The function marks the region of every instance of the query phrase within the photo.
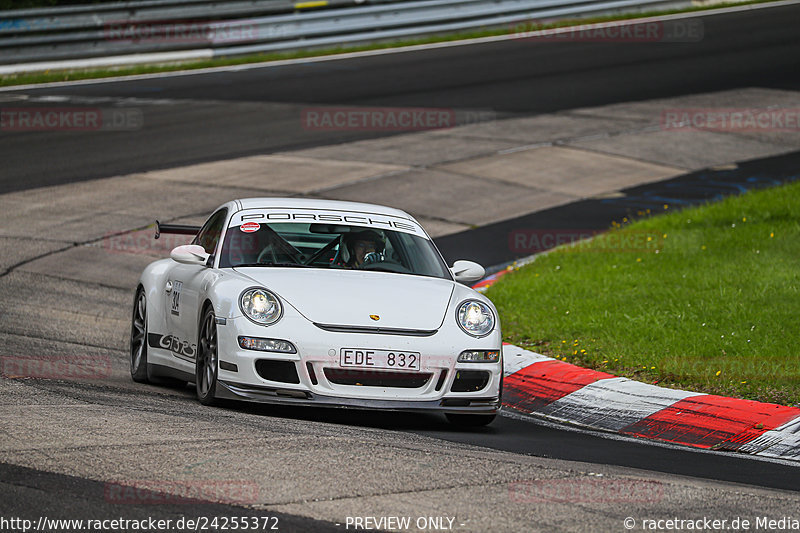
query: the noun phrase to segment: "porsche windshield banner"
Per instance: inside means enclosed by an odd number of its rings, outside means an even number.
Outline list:
[[[417,223],[406,218],[391,215],[328,210],[290,209],[247,209],[234,214],[230,223],[231,228],[240,227],[244,232],[257,231],[260,224],[281,223],[315,223],[365,227],[375,229],[392,230],[424,237],[427,236]]]

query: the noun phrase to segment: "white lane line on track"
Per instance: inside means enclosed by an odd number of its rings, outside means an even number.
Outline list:
[[[499,42],[531,38],[537,36],[547,36],[572,31],[569,27],[518,34],[510,34],[437,43],[432,43],[387,49],[360,51],[334,55],[272,61],[169,72],[145,74],[88,80],[81,80],[0,87],[1,92],[41,88],[99,84],[164,78],[227,72],[235,72],[256,69],[325,62],[402,53]],[[800,0],[780,0],[773,2],[736,6],[706,11],[700,11],[601,23],[595,26],[599,28],[604,24],[608,26],[619,26],[627,24],[637,24],[703,17],[800,4]]]
[[[18,97],[14,100],[7,98],[10,102],[61,104],[92,105],[100,105],[104,104],[130,106],[136,105],[159,106],[173,106],[183,104],[197,104],[201,105],[220,104],[231,104],[224,100],[151,98],[128,96],[94,96],[72,95],[67,94],[59,95],[14,94],[12,95],[0,95],[0,102],[5,97]]]
[[[73,70],[99,68],[115,68],[127,66],[134,66],[148,63],[152,64],[170,62],[185,62],[214,59],[213,49],[202,49],[172,52],[167,52],[140,54],[133,54],[69,60],[59,60],[29,63],[23,65],[17,64],[0,65],[0,75],[19,74],[35,71],[40,72],[50,70]],[[34,64],[38,68],[25,70],[20,68]]]

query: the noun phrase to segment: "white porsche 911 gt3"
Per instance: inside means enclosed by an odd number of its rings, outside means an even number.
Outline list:
[[[485,270],[474,262],[458,261],[449,269],[428,235],[415,219],[403,211],[369,204],[311,199],[258,198],[230,201],[216,210],[201,227],[157,224],[157,233],[195,234],[192,244],[175,247],[168,258],[147,265],[137,287],[133,311],[130,346],[132,378],[140,383],[166,378],[195,383],[199,401],[206,405],[223,398],[251,401],[370,409],[439,411],[455,423],[480,426],[491,422],[499,408],[502,385],[501,333],[496,309],[487,298],[463,284],[481,279]]]

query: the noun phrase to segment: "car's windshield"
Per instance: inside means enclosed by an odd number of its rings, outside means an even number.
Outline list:
[[[371,270],[451,279],[448,269],[438,252],[427,238],[402,231],[351,225],[299,222],[234,222],[226,233],[221,251],[220,268],[249,266]]]

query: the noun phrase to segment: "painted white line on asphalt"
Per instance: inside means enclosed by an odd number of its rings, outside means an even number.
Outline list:
[[[555,419],[561,419],[573,423],[611,431],[618,431],[672,405],[677,401],[702,394],[700,393],[663,388],[620,377],[597,380],[565,396],[540,409],[541,413]]]
[[[571,27],[566,27],[521,34],[510,34],[437,43],[432,43],[385,49],[363,51],[315,57],[272,61],[160,73],[145,74],[89,80],[81,80],[12,86],[0,88],[0,92],[5,91],[27,90],[34,88],[57,87],[120,82],[225,72],[234,72],[246,70],[351,59],[384,55],[491,43],[530,38],[539,35],[554,35],[558,32],[569,32]],[[636,24],[702,17],[800,4],[800,0],[779,0],[781,1],[730,7],[706,11],[693,12],[608,22],[603,24],[619,26],[625,24]]]
[[[116,68],[122,66],[132,66],[146,63],[151,64],[180,61],[194,61],[202,59],[213,59],[213,49],[200,49],[195,50],[111,56],[81,59],[49,61],[33,63],[0,65],[0,75],[6,75],[32,72],[36,71],[41,72],[51,70],[69,70],[103,68]]]

